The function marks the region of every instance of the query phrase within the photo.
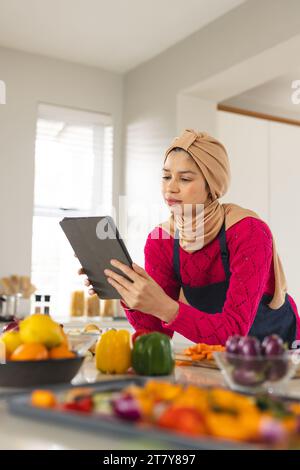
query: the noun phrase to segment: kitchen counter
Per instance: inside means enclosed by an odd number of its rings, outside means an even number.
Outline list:
[[[64,324],[64,328],[66,331],[79,329],[83,329],[85,325],[89,324],[93,324],[97,325],[101,329],[109,328],[124,329],[128,329],[132,333],[135,331],[126,318],[121,318],[115,319],[111,317],[67,317],[65,318],[60,318],[55,320]],[[195,343],[187,339],[181,335],[175,332],[173,336],[173,342],[176,349],[179,345],[183,347],[187,347]]]
[[[50,423],[44,423],[10,415],[7,410],[6,400],[1,399],[1,394],[9,392],[9,390],[0,388],[0,420],[1,424],[0,433],[0,449],[84,449],[82,450],[94,449],[165,449],[158,442],[153,443],[140,439],[130,439],[120,436],[103,434],[99,435],[95,433],[60,426]],[[73,318],[68,317],[58,319],[63,324],[66,331],[75,330],[82,330],[86,324],[91,323],[95,324],[102,329],[109,328],[114,328],[119,329],[124,328],[133,332],[133,329],[126,319],[119,319],[96,317],[87,317]],[[75,383],[90,382],[97,380],[106,380],[112,378],[116,378],[116,376],[103,375],[97,372],[93,361],[87,359],[74,380]],[[181,344],[183,348],[192,343],[179,335],[175,335],[174,342],[176,348]]]
[[[140,438],[129,438],[123,435],[109,434],[105,432],[98,433],[83,431],[66,426],[14,416],[8,413],[6,400],[1,397],[1,393],[10,392],[0,387],[0,450],[8,449],[12,450],[23,449],[46,449],[53,450],[57,449],[108,450],[125,450],[146,449],[150,450],[172,448],[161,443]],[[224,386],[223,376],[220,371],[201,367],[177,366],[174,372],[173,379],[205,386]],[[103,329],[114,327],[118,329],[125,328],[132,331],[132,326],[125,320],[118,320],[98,318],[86,318],[74,319],[66,318],[64,323],[66,331],[77,329],[81,330],[87,323],[94,323]],[[95,368],[94,359],[87,357],[81,369],[73,381],[74,384],[91,383],[97,381],[128,377],[129,376],[113,376],[100,374]],[[300,379],[293,379],[288,383],[287,394],[300,399]],[[179,335],[174,335],[173,341],[176,350],[180,351],[192,343]]]
[[[0,420],[1,424],[0,433],[0,449],[17,449],[46,449],[50,450],[59,449],[80,449],[85,450],[94,449],[99,450],[128,449],[167,449],[163,445],[158,442],[135,438],[129,439],[128,437],[112,435],[105,433],[97,434],[92,432],[82,431],[65,426],[61,426],[51,423],[45,423],[21,417],[14,416],[9,414],[6,401],[3,398],[0,402]],[[208,370],[203,371],[198,368],[188,367],[177,367],[174,374],[176,378],[185,380],[194,378],[194,383],[213,384],[217,385],[222,382],[222,377],[218,371]],[[73,383],[92,382],[96,380],[106,380],[127,377],[129,376],[117,376],[103,375],[96,370],[92,359],[86,359],[84,364],[75,379]]]
[[[0,420],[1,424],[0,433],[0,449],[40,449],[56,450],[54,449],[111,450],[124,449],[128,450],[143,449],[150,450],[171,448],[170,446],[164,447],[161,443],[147,440],[143,438],[130,438],[102,432],[98,434],[92,432],[82,431],[65,426],[59,426],[55,424],[37,421],[26,418],[10,415],[7,410],[7,406],[5,400],[0,400]],[[176,379],[183,381],[188,381],[198,385],[214,385],[212,386],[224,385],[222,374],[218,370],[196,367],[185,366],[183,367],[176,367],[174,374]],[[92,359],[87,359],[75,379],[73,383],[79,383],[83,381],[91,383],[96,380],[104,380],[120,378],[125,376],[115,376],[103,375],[97,372]],[[288,389],[288,393],[300,399],[300,379],[295,379],[290,381]]]

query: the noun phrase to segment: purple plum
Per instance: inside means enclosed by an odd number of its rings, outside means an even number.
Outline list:
[[[252,369],[249,369],[246,365],[242,367],[235,368],[232,374],[232,378],[234,382],[240,385],[247,386],[256,386],[262,384],[265,380],[265,376],[263,372],[258,372]]]
[[[241,336],[235,335],[228,338],[225,345],[226,355],[228,362],[234,365],[238,365],[239,363],[238,354],[239,356],[239,344],[241,340]]]
[[[269,336],[265,337],[262,343],[262,351],[264,355],[268,357],[273,356],[279,356],[284,354],[285,350],[284,344],[282,339],[277,335],[274,334]]]
[[[261,346],[259,341],[257,338],[248,336],[241,339],[239,343],[239,354],[244,357],[256,357],[261,355]]]
[[[242,338],[242,337],[238,335],[233,335],[235,336],[230,336],[227,340],[225,345],[226,351],[227,353],[232,354],[239,354],[239,344]]]
[[[286,374],[288,370],[288,358],[282,358],[281,357],[274,359],[270,360],[268,364],[268,368],[266,370],[266,379],[273,382],[277,381],[285,377]]]

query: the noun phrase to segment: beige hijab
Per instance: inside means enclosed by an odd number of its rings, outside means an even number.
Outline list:
[[[204,132],[199,133],[187,128],[182,135],[176,138],[166,152],[165,160],[169,153],[176,148],[184,149],[193,159],[201,170],[208,185],[210,193],[210,198],[204,205],[200,205],[187,215],[183,212],[175,210],[167,221],[159,225],[173,237],[177,228],[179,232],[180,246],[188,252],[193,252],[207,245],[216,238],[225,220],[225,226],[226,230],[242,219],[249,216],[260,219],[256,213],[235,204],[220,204],[218,199],[226,193],[230,182],[230,170],[228,156],[225,148],[218,140]],[[268,306],[273,309],[278,309],[284,304],[287,287],[286,280],[281,262],[277,253],[273,236],[273,257],[275,281],[274,295]],[[187,302],[181,290],[180,300]]]

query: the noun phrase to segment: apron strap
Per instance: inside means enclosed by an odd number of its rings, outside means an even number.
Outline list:
[[[174,241],[173,254],[173,264],[174,270],[178,280],[180,281],[180,284],[182,284],[182,282],[180,272],[180,267],[179,248],[179,231],[180,230],[176,229]]]
[[[229,254],[227,248],[226,239],[225,220],[222,226],[218,237],[220,245],[222,263],[223,265],[226,277],[226,279],[228,282],[230,277],[229,258]]]
[[[227,248],[226,239],[225,220],[218,235],[220,246],[222,263],[223,265],[227,281],[229,281],[230,276],[229,259],[229,254]],[[179,239],[179,231],[180,230],[176,229],[174,241],[173,254],[173,263],[174,271],[178,280],[182,283],[180,272],[180,255],[179,246],[180,248]]]

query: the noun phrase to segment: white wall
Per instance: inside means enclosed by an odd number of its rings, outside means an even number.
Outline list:
[[[179,94],[177,97],[177,133],[180,134],[184,128],[191,128],[197,130],[204,130],[212,135],[216,135],[217,129],[217,102],[205,100],[195,96],[184,94]]]
[[[160,191],[160,170],[165,150],[178,132],[191,125],[198,130],[214,130],[216,123],[216,102],[227,98],[282,73],[283,57],[285,70],[291,64],[295,67],[295,50],[299,45],[300,21],[300,2],[296,0],[289,0],[289,9],[282,0],[251,0],[230,12],[146,63],[129,72],[125,77],[124,100],[124,137],[126,166],[124,182],[124,191],[130,201],[143,201],[145,208],[151,203],[157,203],[163,210],[164,206]],[[142,249],[145,240],[141,240],[137,243],[132,243],[132,254],[138,263],[143,259]],[[193,110],[192,101],[199,99],[199,109]],[[188,98],[187,93],[197,96]],[[280,54],[275,51],[278,46]],[[271,16],[273,21],[267,21]]]
[[[257,212],[260,217],[267,223],[270,221],[270,166],[269,143],[269,121],[236,114],[218,111],[217,116],[217,121],[218,127],[216,135],[226,147],[229,157],[231,173],[231,181],[229,189],[225,196],[221,200],[222,203],[232,202]]]
[[[114,195],[118,197],[121,172],[122,111],[123,101],[123,87],[122,76],[95,68],[70,63],[6,49],[0,47],[0,78],[6,82],[7,89],[6,104],[0,106],[0,212],[1,216],[0,243],[0,277],[14,273],[29,275],[31,270],[31,255],[34,173],[35,128],[36,124],[38,102],[43,102],[112,114],[114,123]]]
[[[300,195],[300,127],[296,126],[272,122],[269,122],[269,128],[270,150],[271,160],[270,183],[270,226],[275,236],[277,247],[286,273],[289,292],[294,296],[300,312],[300,277],[299,273],[300,257],[299,243],[300,239],[300,213],[299,209]]]
[[[260,119],[226,112],[218,112],[218,136],[224,143],[228,151],[232,175],[231,185],[226,197],[222,197],[222,202],[233,202],[245,207],[256,211],[260,217],[268,223],[273,234],[278,252],[287,278],[288,291],[294,298],[298,306],[300,306],[300,284],[299,269],[300,255],[298,246],[300,238],[300,214],[299,210],[300,192],[300,127]]]
[[[44,102],[113,114],[115,125],[114,149],[115,153],[114,198],[120,193],[126,193],[130,201],[142,203],[146,209],[148,202],[155,203],[163,210],[162,220],[168,216],[168,210],[164,208],[160,191],[160,170],[165,149],[182,128],[190,126],[203,130],[212,130],[216,123],[215,98],[225,99],[263,81],[270,72],[275,76],[279,69],[287,68],[287,58],[295,63],[296,53],[276,55],[276,47],[283,44],[290,51],[288,41],[300,33],[300,0],[289,0],[288,5],[283,0],[251,0],[240,6],[126,75],[124,81],[124,94],[121,76],[96,69],[0,48],[0,78],[7,82],[7,105],[0,105],[0,135],[1,149],[0,160],[2,164],[0,172],[1,229],[0,236],[0,276],[12,272],[29,273],[31,256],[31,229],[33,198],[34,160],[34,142],[37,102]],[[129,249],[136,262],[142,263],[144,238],[132,243]],[[191,116],[194,99],[201,105]],[[259,57],[259,64],[264,63],[265,67],[255,67],[254,57]],[[186,94],[188,90],[199,96],[187,98]],[[124,102],[124,120],[122,125],[123,98]],[[123,169],[127,172],[122,180],[121,175]],[[263,61],[266,53],[270,61]],[[227,83],[223,77],[228,72]],[[240,65],[240,71],[236,74],[236,68]],[[126,160],[123,168],[122,157]],[[211,83],[215,86],[212,92]]]

